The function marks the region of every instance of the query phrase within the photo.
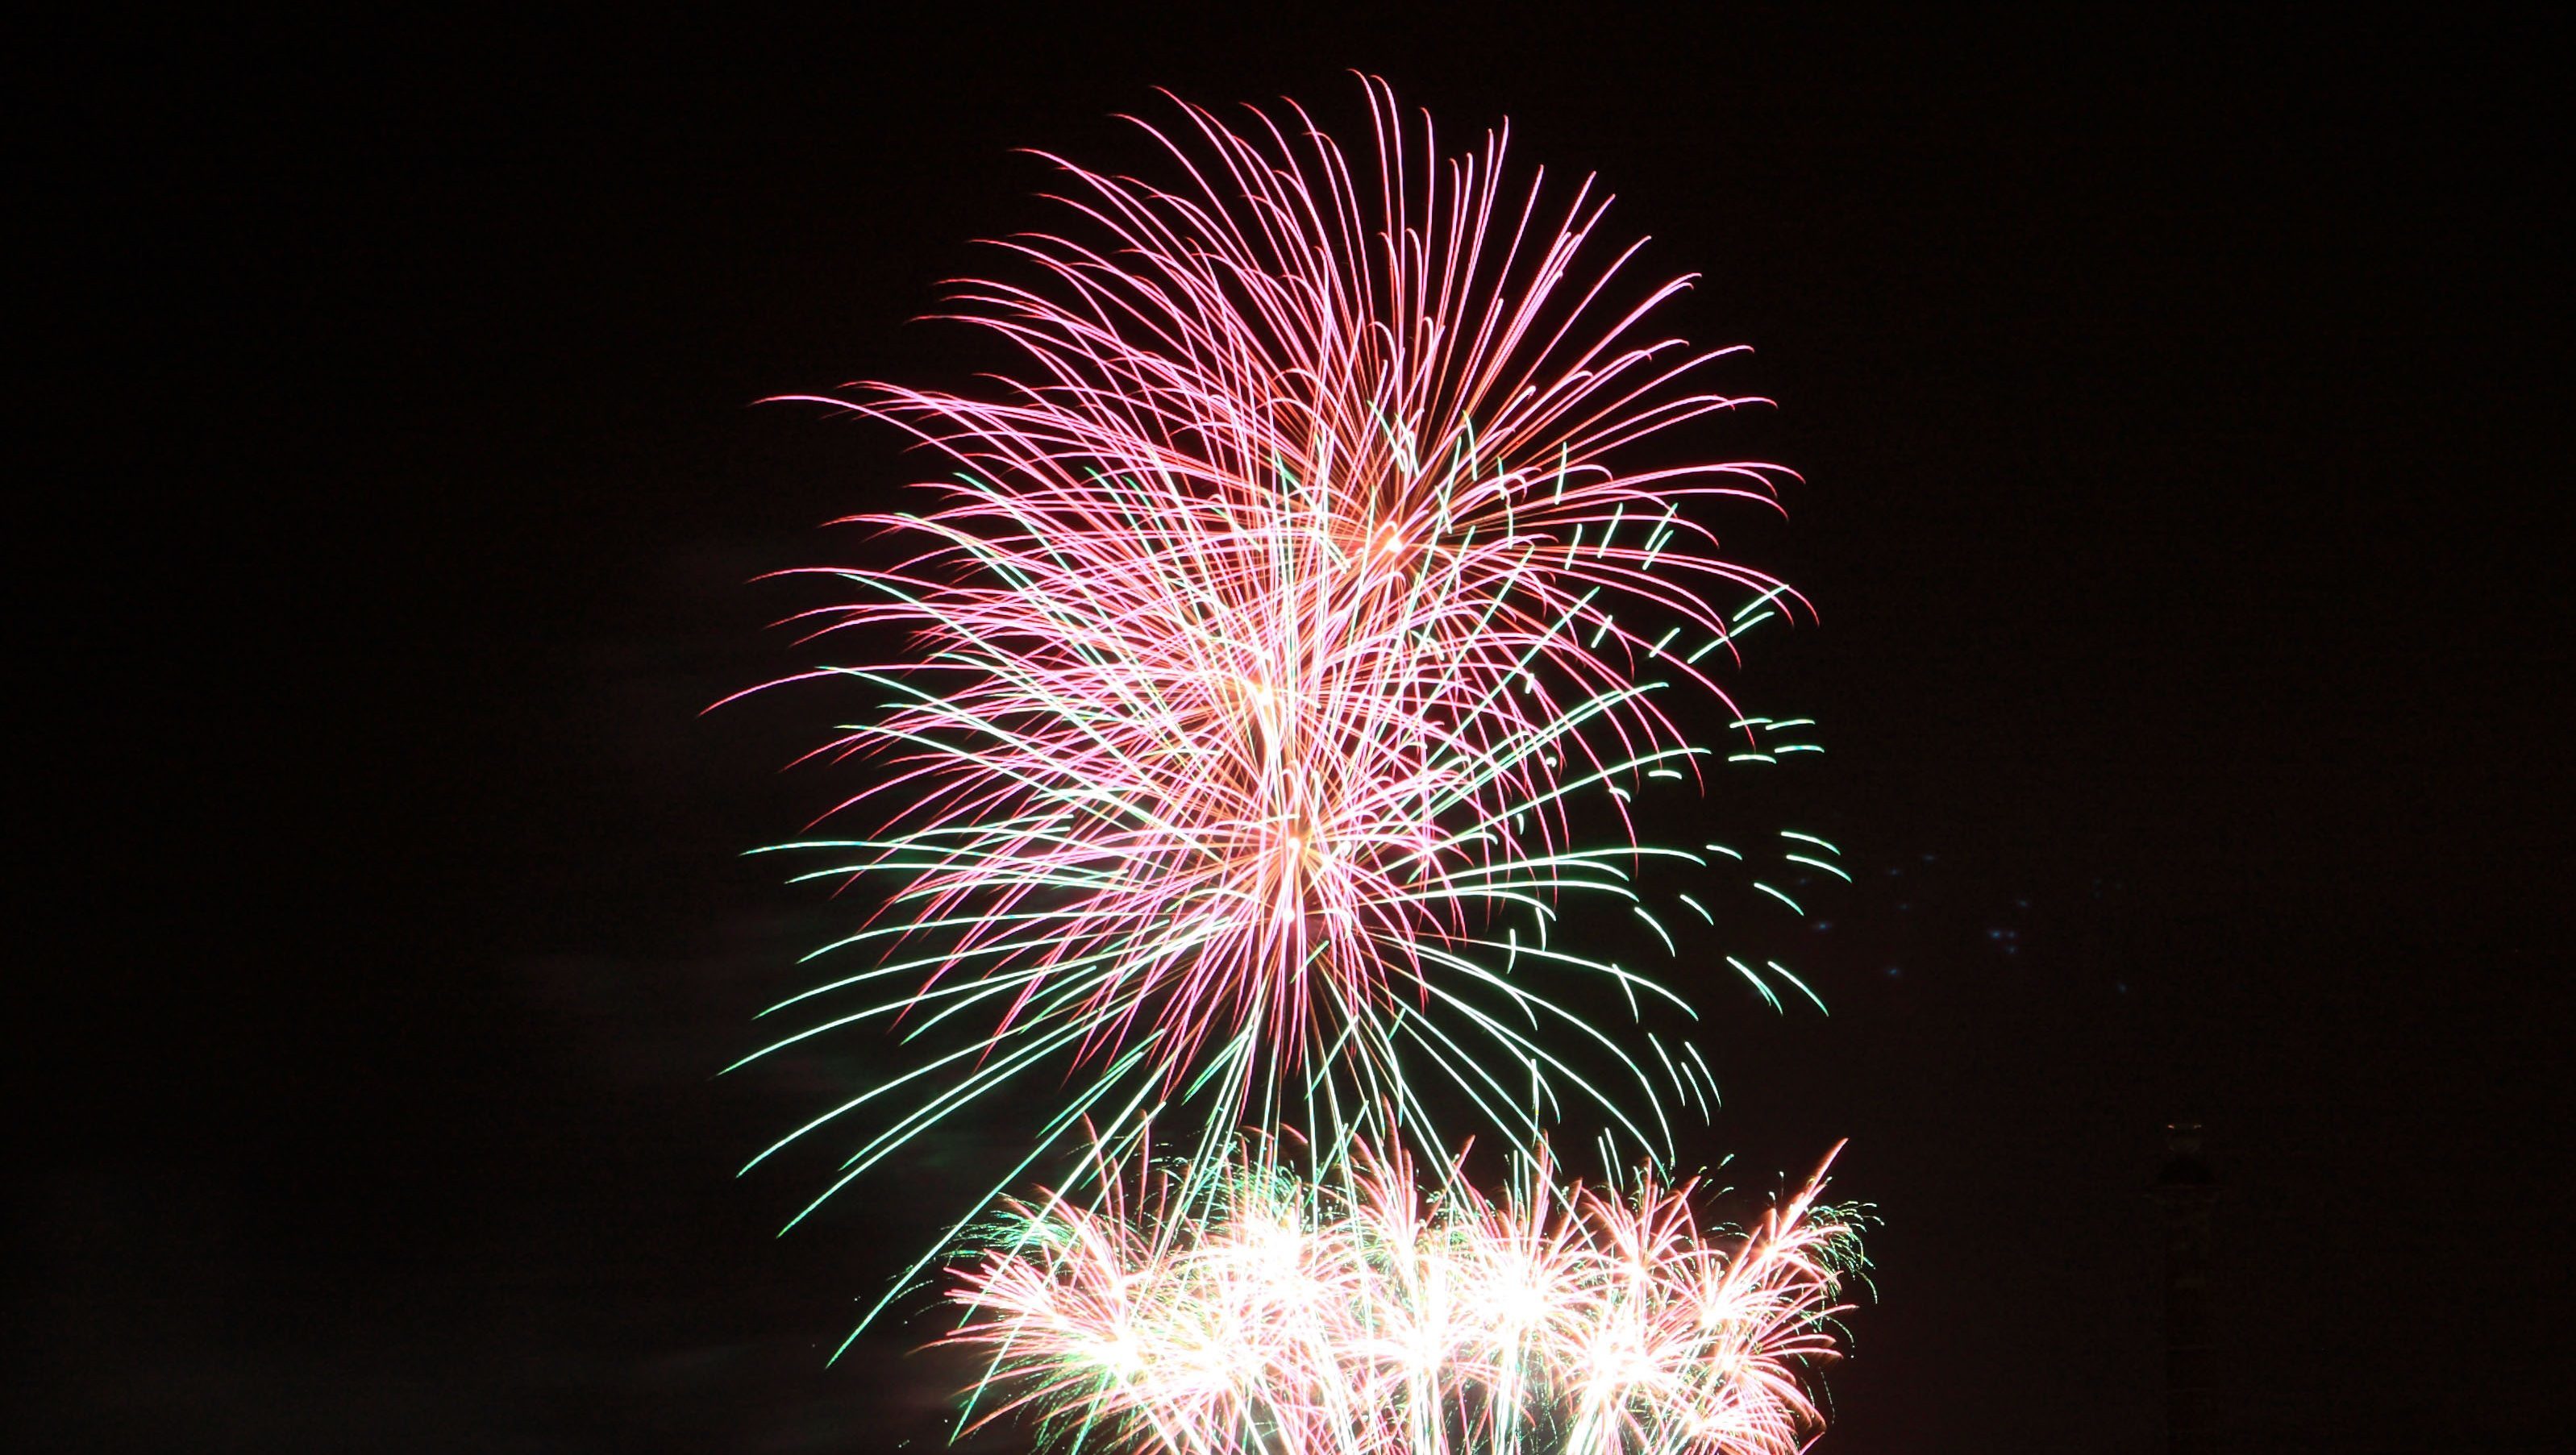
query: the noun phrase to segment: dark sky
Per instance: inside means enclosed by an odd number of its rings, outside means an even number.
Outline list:
[[[1020,25],[983,6],[568,25],[351,22],[102,27],[21,50],[22,238],[22,414],[46,446],[19,470],[20,620],[41,641],[20,701],[47,744],[21,774],[20,860],[39,867],[38,934],[22,938],[12,1418],[34,1449],[792,1451],[928,1445],[950,1368],[902,1355],[927,1323],[822,1356],[1011,1129],[966,1127],[781,1241],[825,1162],[732,1172],[858,1072],[866,1046],[716,1080],[846,913],[738,853],[795,831],[835,780],[774,771],[835,719],[793,695],[701,719],[705,703],[806,661],[767,621],[797,603],[753,575],[834,555],[821,520],[883,503],[908,470],[882,433],[751,400],[866,376],[953,380],[971,353],[918,315],[982,237],[1047,221],[1024,144],[1143,165],[1112,111],[1292,95],[1352,115],[1351,66],[1380,72],[1460,139],[1507,115],[1523,159],[1602,174],[1657,267],[1707,275],[1680,320],[1699,340],[1757,346],[1726,380],[1782,407],[1708,426],[1708,450],[1797,466],[1789,527],[1741,537],[1823,614],[1756,660],[1748,691],[1821,720],[1828,755],[1795,782],[1799,813],[1865,870],[1800,955],[1835,1013],[1774,1016],[1710,983],[1726,1108],[1706,1142],[1757,1185],[1849,1136],[1839,1187],[1886,1218],[1828,1452],[2160,1449],[2155,1173],[2167,1119],[2203,1119],[2216,1169],[2221,1419],[2240,1448],[2365,1452],[2576,1444],[2568,1386],[2566,535],[2544,521],[2564,470],[2564,328],[2565,56],[2547,27],[2435,6],[2383,25],[2180,17],[2163,8],[1830,25],[1724,5],[1693,19],[1487,11]]]

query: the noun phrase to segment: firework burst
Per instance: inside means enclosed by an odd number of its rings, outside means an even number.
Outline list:
[[[1840,1288],[1859,1269],[1855,1210],[1819,1205],[1823,1172],[1744,1231],[1703,1228],[1695,1185],[1642,1182],[1626,1195],[1553,1183],[1542,1151],[1503,1200],[1486,1200],[1452,1174],[1433,1195],[1401,1153],[1381,1158],[1360,1148],[1318,1184],[1251,1156],[1227,1179],[1107,1176],[1105,1198],[1015,1204],[950,1290],[968,1320],[951,1339],[990,1356],[981,1420],[1032,1412],[1045,1431],[1107,1448],[1195,1455],[1242,1449],[1340,1455],[1551,1449],[1593,1455],[1791,1455],[1823,1422],[1806,1384],[1809,1368],[1833,1357]]]
[[[1059,162],[1079,235],[1007,242],[1036,280],[960,284],[954,316],[1006,338],[1023,363],[989,398],[875,385],[833,402],[900,425],[950,464],[920,512],[855,517],[912,546],[897,565],[827,571],[864,595],[805,618],[818,636],[855,629],[908,643],[897,661],[805,673],[867,686],[882,706],[820,752],[873,756],[875,781],[824,818],[870,831],[781,847],[837,855],[813,877],[887,880],[880,914],[833,948],[873,951],[875,963],[786,1003],[860,998],[768,1050],[853,1023],[900,1024],[918,1062],[798,1131],[871,1107],[884,1117],[847,1166],[854,1177],[942,1118],[1036,1072],[1081,1068],[1037,1138],[1033,1160],[1087,1118],[1113,1141],[1193,1098],[1205,1149],[1287,1117],[1436,1147],[1420,1086],[1445,1083],[1524,1143],[1576,1096],[1652,1157],[1670,1151],[1663,1100],[1710,1101],[1697,1051],[1656,1040],[1650,1061],[1549,990],[1549,975],[1681,1003],[1656,980],[1549,942],[1564,894],[1623,901],[1669,948],[1673,939],[1637,885],[1647,857],[1699,862],[1697,850],[1639,846],[1627,804],[1656,779],[1698,780],[1707,760],[1658,704],[1668,685],[1707,689],[1744,629],[1793,608],[1787,587],[1728,559],[1683,506],[1711,496],[1771,502],[1778,468],[1750,462],[1623,468],[1625,446],[1744,401],[1692,386],[1710,354],[1645,331],[1682,279],[1610,305],[1636,247],[1599,257],[1604,197],[1506,181],[1504,136],[1451,158],[1372,81],[1373,148],[1358,165],[1297,108],[1232,129],[1194,106],[1160,142],[1182,181],[1170,189]],[[1767,719],[1737,717],[1738,747],[1762,757]],[[1579,799],[1605,816],[1606,842],[1581,844]]]

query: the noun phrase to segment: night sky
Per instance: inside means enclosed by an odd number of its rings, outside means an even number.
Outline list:
[[[741,851],[794,833],[851,778],[779,767],[842,718],[825,695],[700,708],[812,660],[768,623],[808,600],[753,576],[846,554],[824,519],[887,504],[913,470],[886,431],[756,399],[874,376],[956,385],[993,357],[955,327],[910,323],[992,235],[1051,222],[1028,145],[1140,168],[1153,158],[1113,112],[1293,96],[1350,122],[1364,67],[1463,141],[1508,115],[1520,159],[1602,176],[1654,269],[1705,274],[1676,320],[1698,342],[1754,344],[1722,382],[1781,404],[1704,425],[1701,452],[1794,465],[1787,526],[1720,516],[1729,546],[1804,588],[1822,620],[1770,641],[1741,682],[1760,710],[1817,717],[1828,753],[1763,790],[1862,872],[1816,893],[1796,962],[1833,1008],[1775,1013],[1693,964],[1726,1106],[1692,1153],[1760,1191],[1848,1136],[1836,1186],[1885,1218],[1823,1452],[2152,1451],[2163,1441],[2155,1178],[2168,1120],[2202,1120],[2218,1178],[2214,1296],[2229,1448],[2352,1452],[2576,1446],[2569,1375],[2567,654],[2564,339],[2565,58],[2550,28],[2439,6],[2371,27],[2104,11],[2072,29],[2022,16],[1827,24],[1732,6],[1685,18],[1489,10],[1019,25],[982,6],[574,25],[255,22],[63,32],[22,52],[20,411],[20,716],[40,726],[13,799],[38,932],[19,938],[10,1352],[17,1448],[290,1451],[860,1451],[936,1445],[952,1365],[907,1355],[928,1317],[824,1355],[1020,1130],[969,1122],[779,1240],[833,1159],[734,1169],[885,1056],[859,1042],[718,1079],[852,910]]]

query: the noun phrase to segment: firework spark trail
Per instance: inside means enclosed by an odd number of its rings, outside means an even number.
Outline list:
[[[1611,457],[1639,440],[1743,401],[1691,386],[1710,354],[1642,330],[1687,278],[1607,303],[1636,247],[1587,263],[1606,203],[1588,180],[1554,203],[1538,177],[1506,184],[1502,135],[1452,159],[1372,81],[1373,167],[1358,166],[1292,105],[1288,126],[1257,110],[1240,132],[1192,106],[1171,136],[1146,126],[1187,180],[1172,190],[1059,162],[1088,240],[1031,235],[1008,243],[1039,284],[963,283],[954,316],[1005,336],[1027,367],[989,400],[883,384],[833,402],[900,425],[956,467],[923,512],[854,517],[912,545],[896,565],[827,571],[865,595],[805,619],[818,637],[854,628],[903,635],[899,661],[815,671],[884,694],[881,710],[818,752],[872,755],[881,775],[832,812],[872,822],[866,835],[781,846],[839,856],[808,878],[892,880],[879,915],[837,945],[882,958],[774,1009],[847,994],[860,1000],[757,1054],[852,1024],[898,1025],[918,1063],[819,1117],[764,1154],[863,1108],[882,1116],[836,1188],[942,1119],[1021,1080],[1077,1068],[1030,1161],[1089,1123],[1132,1141],[1173,1103],[1194,1100],[1204,1150],[1280,1120],[1437,1148],[1421,1086],[1445,1084],[1523,1144],[1578,1098],[1649,1159],[1670,1154],[1665,1094],[1707,1106],[1698,1055],[1641,1057],[1550,990],[1548,977],[1688,1007],[1654,979],[1550,944],[1558,900],[1571,891],[1623,901],[1670,947],[1637,882],[1646,857],[1704,863],[1697,851],[1638,845],[1627,805],[1650,777],[1697,778],[1706,758],[1656,702],[1670,684],[1726,695],[1709,674],[1745,628],[1800,604],[1782,583],[1728,560],[1682,506],[1705,496],[1771,500],[1777,467],[1745,462],[1624,469]],[[1579,847],[1579,799],[1616,816],[1610,843]],[[1738,718],[1741,746],[1763,758],[1762,719]]]
[[[1217,1187],[1174,1176],[1112,1179],[1107,1200],[1014,1204],[979,1256],[953,1272],[952,1299],[968,1316],[951,1340],[991,1356],[979,1424],[1019,1411],[1085,1447],[1195,1455],[1248,1448],[1339,1455],[1558,1449],[1583,1455],[1790,1455],[1822,1424],[1803,1371],[1834,1356],[1839,1287],[1858,1270],[1857,1213],[1818,1204],[1824,1170],[1740,1235],[1700,1226],[1695,1185],[1643,1182],[1626,1197],[1553,1183],[1542,1153],[1503,1200],[1484,1199],[1453,1174],[1434,1198],[1401,1153],[1380,1157],[1361,1147],[1324,1182],[1307,1182],[1248,1157]]]

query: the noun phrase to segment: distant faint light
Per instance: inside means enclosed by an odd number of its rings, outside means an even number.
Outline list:
[[[1833,923],[1828,920],[1821,920],[1815,923],[1814,928],[1819,932],[1829,931],[1833,927]]]
[[[1885,974],[1890,977],[1900,977],[1902,973],[1901,967],[1891,965],[1885,969]]]

